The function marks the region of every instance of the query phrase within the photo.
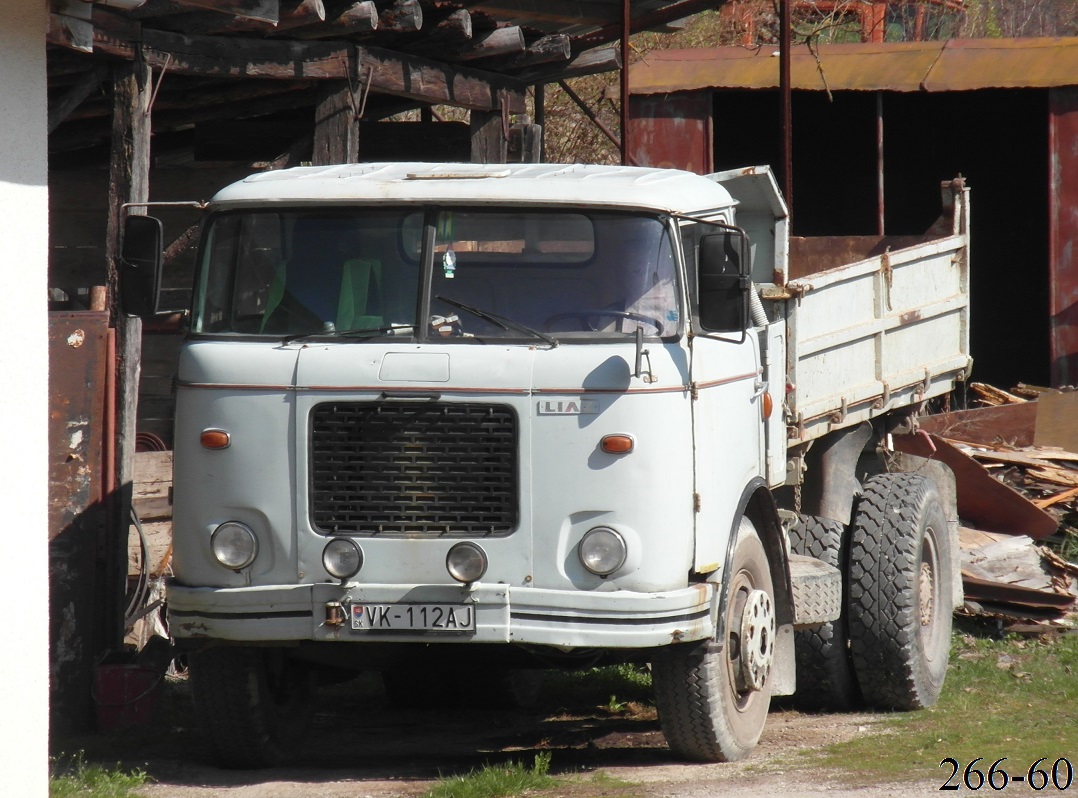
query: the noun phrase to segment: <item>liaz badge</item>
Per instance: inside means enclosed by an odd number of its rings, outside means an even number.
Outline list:
[[[538,405],[538,414],[543,415],[588,415],[599,414],[599,401],[594,399],[572,399],[570,400],[539,400]]]

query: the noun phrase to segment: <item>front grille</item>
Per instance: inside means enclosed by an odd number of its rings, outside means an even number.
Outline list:
[[[396,536],[439,536],[464,537],[509,535],[518,520],[517,417],[508,406],[467,403],[411,402],[331,402],[317,405],[312,412],[310,501],[312,525],[320,532]]]

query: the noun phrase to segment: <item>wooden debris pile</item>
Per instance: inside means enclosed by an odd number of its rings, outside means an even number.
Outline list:
[[[895,437],[895,450],[944,462],[955,473],[966,613],[1000,618],[1013,629],[1043,630],[1044,625],[1069,625],[1068,614],[1078,610],[1078,474],[1078,391],[1052,391],[1021,386],[1012,392],[974,383],[970,390],[980,399],[982,407],[920,418],[920,433]]]

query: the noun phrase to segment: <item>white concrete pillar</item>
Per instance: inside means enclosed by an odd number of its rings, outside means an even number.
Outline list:
[[[0,794],[44,798],[48,793],[48,526],[48,433],[47,265],[48,261],[46,28],[48,4],[42,0],[4,0],[0,39],[0,280],[0,371],[4,381],[0,393],[0,490],[3,512],[0,528],[0,640],[5,648],[0,658],[0,704],[5,710],[0,727]]]

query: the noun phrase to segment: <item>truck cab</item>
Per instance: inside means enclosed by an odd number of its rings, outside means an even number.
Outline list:
[[[167,593],[170,634],[189,652],[196,703],[224,765],[265,766],[294,751],[319,674],[329,669],[379,670],[391,690],[407,693],[423,683],[449,692],[542,669],[629,661],[652,663],[663,730],[675,752],[692,759],[727,760],[748,756],[762,730],[771,696],[794,691],[794,628],[835,621],[841,613],[841,573],[832,564],[794,568],[774,494],[787,480],[786,313],[779,305],[766,312],[753,285],[752,242],[737,222],[738,201],[717,181],[674,170],[568,165],[360,164],[265,172],[221,190],[209,204],[202,232],[190,327],[177,369],[174,471],[174,574]],[[765,224],[755,270],[766,277],[779,273],[786,243]],[[124,261],[134,284],[155,285],[153,258],[129,252]],[[821,602],[794,601],[806,590]]]

